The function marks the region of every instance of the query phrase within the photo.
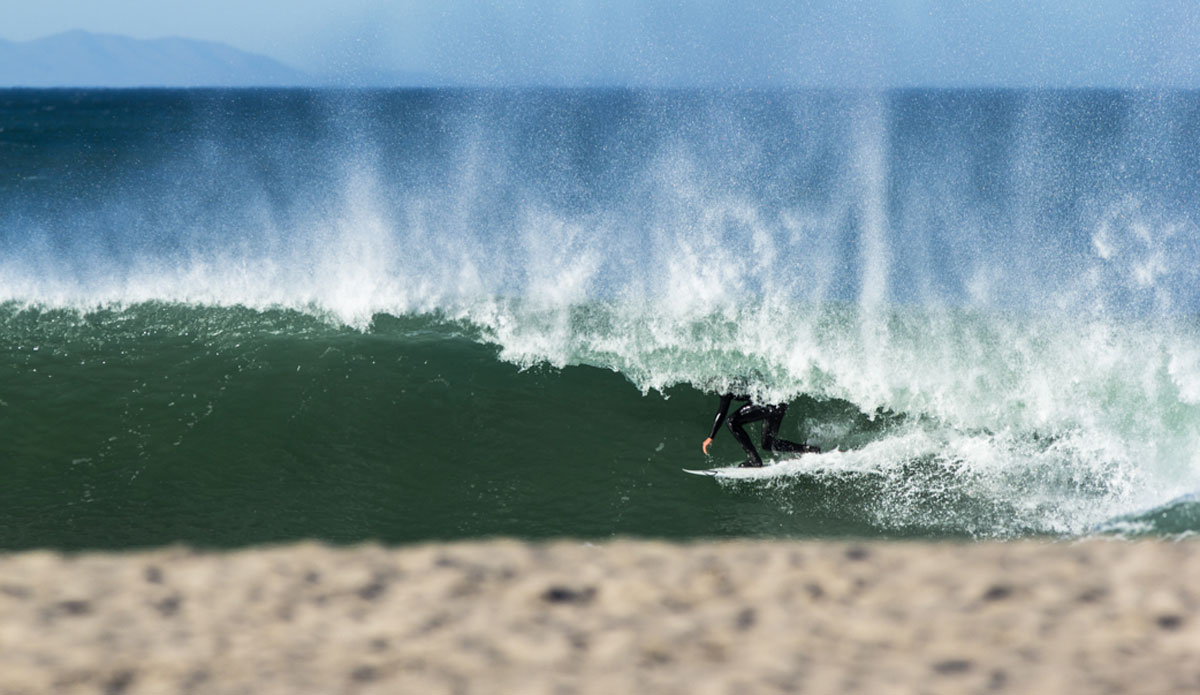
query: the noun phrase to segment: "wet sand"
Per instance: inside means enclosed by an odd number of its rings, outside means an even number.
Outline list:
[[[317,693],[656,693],[1200,693],[1200,542],[1126,542],[965,544],[778,542],[667,543],[622,541],[592,545],[568,541],[546,544],[499,541],[395,548],[372,546],[339,549],[312,544],[217,553],[175,548],[136,553],[64,555],[42,552],[0,555],[0,693],[292,694]]]

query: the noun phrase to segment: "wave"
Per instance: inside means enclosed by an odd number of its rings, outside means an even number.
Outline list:
[[[973,317],[927,322],[893,319],[874,367],[857,352],[857,320],[829,316],[801,343],[771,323],[768,333],[748,336],[746,326],[709,317],[664,335],[642,327],[640,336],[595,306],[575,312],[570,340],[541,334],[520,350],[520,338],[497,336],[495,327],[442,317],[377,315],[365,331],[299,312],[195,307],[160,303],[86,312],[6,307],[0,314],[0,343],[12,358],[0,409],[10,433],[4,458],[53,473],[22,488],[78,494],[81,479],[119,500],[145,475],[157,484],[195,477],[199,496],[248,482],[235,498],[263,494],[264,481],[306,471],[296,485],[332,476],[358,490],[356,503],[422,509],[383,535],[395,540],[504,532],[510,496],[521,498],[520,534],[664,534],[651,488],[695,490],[679,480],[679,468],[703,466],[697,443],[707,432],[718,391],[729,374],[747,375],[762,397],[791,403],[783,436],[816,444],[829,452],[791,464],[788,475],[727,490],[771,523],[764,530],[746,526],[745,519],[713,520],[707,507],[679,491],[671,512],[691,537],[738,534],[997,537],[1087,534],[1110,520],[1176,497],[1195,483],[1190,463],[1197,404],[1183,400],[1167,345],[1150,345],[1131,327],[1116,335],[1085,324],[1055,345],[1044,335]],[[563,500],[609,498],[618,493],[645,506],[604,532],[587,512],[563,507]],[[717,437],[716,462],[735,463],[742,454],[726,433]],[[380,492],[362,489],[381,478],[392,482]],[[678,339],[689,332],[706,338],[685,346]],[[548,344],[556,350],[557,367],[545,359]],[[543,481],[529,499],[530,480]]]
[[[1187,127],[1200,110],[1196,95],[1093,92],[690,93],[664,92],[200,92],[21,93],[4,103],[2,137],[25,138],[0,194],[0,341],[9,356],[0,413],[15,436],[1,453],[25,467],[62,467],[119,499],[117,480],[196,481],[209,492],[237,460],[259,491],[273,473],[350,489],[342,501],[387,530],[324,519],[306,534],[382,535],[399,540],[493,533],[707,535],[764,533],[989,536],[1081,534],[1200,489],[1200,298],[1196,294],[1198,154]],[[675,526],[648,512],[648,488],[679,489],[675,468],[697,467],[696,448],[711,421],[711,394],[736,384],[764,401],[791,402],[787,433],[834,451],[808,471],[763,485],[669,494]],[[258,541],[289,527],[280,502]],[[716,499],[745,515],[704,518]],[[740,452],[722,435],[717,460],[732,463]],[[384,511],[396,503],[420,508],[400,521]],[[454,483],[422,482],[448,466]],[[414,498],[418,491],[443,503],[440,512]]]

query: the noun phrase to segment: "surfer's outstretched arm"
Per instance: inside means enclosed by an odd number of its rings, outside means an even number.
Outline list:
[[[709,436],[702,442],[702,450],[706,455],[708,447],[724,422],[728,412],[729,407],[734,397],[733,394],[728,393],[721,396],[717,412],[715,416],[713,426]]]

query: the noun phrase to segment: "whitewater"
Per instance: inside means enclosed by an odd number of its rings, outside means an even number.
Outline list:
[[[430,91],[9,91],[0,95],[0,353],[5,356],[0,394],[0,464],[13,482],[1,496],[8,546],[106,547],[179,541],[220,546],[301,537],[406,541],[498,535],[669,536],[1074,537],[1093,534],[1181,536],[1200,531],[1200,297],[1197,293],[1200,98],[1189,92],[1044,91],[722,92],[592,90]],[[734,464],[742,455],[727,433],[718,434],[713,460],[699,454],[719,391],[738,385],[763,401],[791,403],[783,434],[831,452],[784,463],[770,479],[723,483],[681,475],[679,469]]]

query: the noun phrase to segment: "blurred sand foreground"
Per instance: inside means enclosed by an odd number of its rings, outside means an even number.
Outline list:
[[[222,693],[414,693],[687,693],[1200,693],[1200,542],[1129,542],[962,544],[780,542],[539,544],[500,541],[387,549],[374,545],[339,550],[315,544],[203,554],[177,548],[126,554],[63,555],[37,552],[0,556],[0,693]]]

